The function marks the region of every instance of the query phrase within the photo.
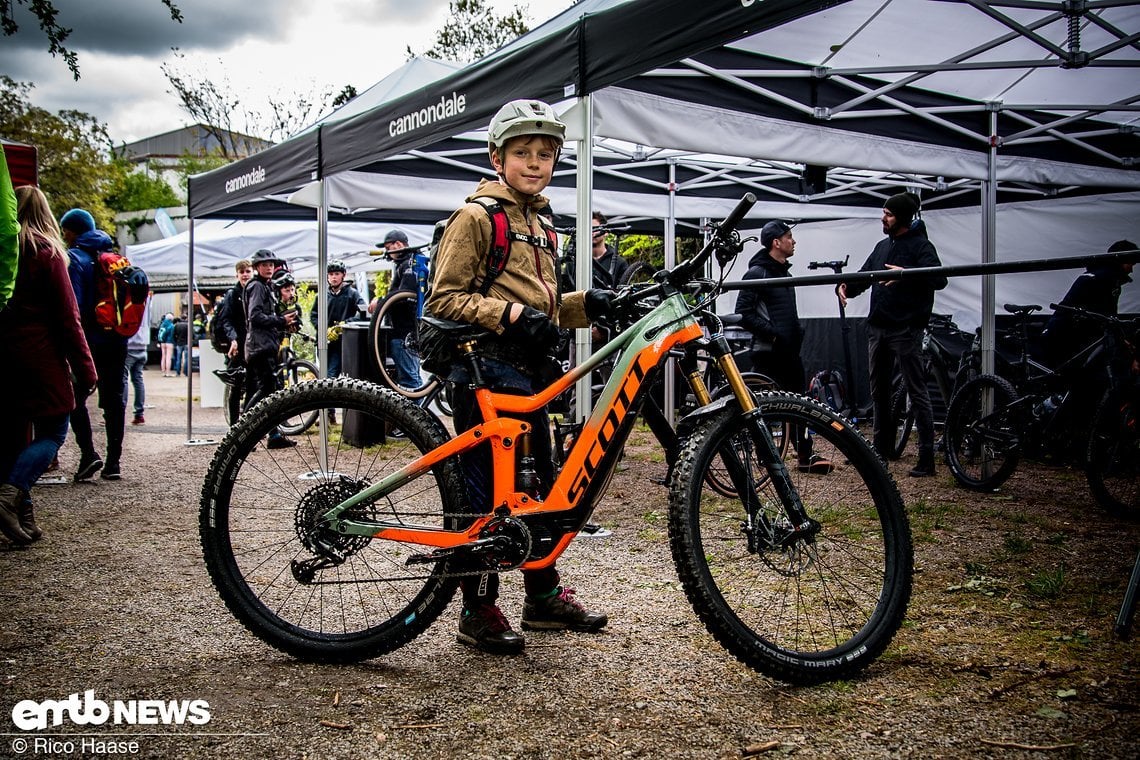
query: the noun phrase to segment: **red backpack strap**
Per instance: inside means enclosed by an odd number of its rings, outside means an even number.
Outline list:
[[[479,288],[480,295],[486,296],[495,279],[505,270],[509,259],[511,244],[517,241],[526,243],[536,248],[549,249],[552,253],[557,251],[558,237],[552,226],[542,216],[537,217],[545,235],[538,236],[521,233],[511,229],[508,214],[500,202],[493,198],[484,196],[473,199],[487,212],[491,227],[491,244],[487,256],[486,274]]]
[[[486,259],[486,273],[479,288],[480,295],[486,296],[494,281],[505,268],[509,259],[511,240],[509,219],[506,212],[501,203],[490,197],[478,197],[473,201],[482,207],[488,215],[491,229],[491,240]]]

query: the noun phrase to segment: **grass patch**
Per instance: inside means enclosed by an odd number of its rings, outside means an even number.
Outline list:
[[[1024,537],[1016,533],[1007,533],[1003,539],[1002,545],[1005,551],[1012,555],[1025,555],[1032,551],[1032,542]]]
[[[1026,588],[1030,595],[1039,599],[1054,599],[1061,595],[1067,584],[1067,578],[1064,565],[1055,568],[1041,571],[1025,582]]]

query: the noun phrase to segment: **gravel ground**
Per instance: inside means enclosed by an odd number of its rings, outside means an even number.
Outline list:
[[[1112,636],[1112,623],[1140,536],[1139,526],[1110,519],[1092,502],[1080,472],[1024,464],[1001,494],[981,496],[956,489],[943,466],[936,479],[906,479],[913,456],[892,464],[912,516],[918,573],[908,620],[885,655],[857,680],[809,688],[790,688],[739,665],[706,633],[685,600],[668,555],[665,490],[651,481],[665,470],[647,434],[637,433],[596,519],[613,531],[612,537],[576,541],[560,564],[564,577],[590,605],[610,613],[611,624],[601,635],[529,633],[525,655],[501,660],[455,643],[456,602],[428,633],[392,655],[355,666],[315,666],[296,662],[260,643],[230,616],[207,579],[197,538],[198,493],[213,446],[185,446],[186,379],[163,379],[153,368],[147,371],[147,424],[128,428],[123,481],[39,487],[34,494],[45,539],[26,551],[0,544],[0,675],[0,757],[314,757],[455,758],[660,757],[722,758],[793,754],[803,757],[1137,757],[1140,753],[1140,650]],[[27,733],[16,728],[12,709],[23,700],[60,700],[91,689],[99,700],[205,700],[210,720],[202,725],[64,725]],[[220,409],[195,410],[195,437],[222,437]],[[521,579],[511,574],[504,579],[503,608],[513,620],[521,613]],[[72,473],[79,456],[70,440],[60,455],[66,475]]]

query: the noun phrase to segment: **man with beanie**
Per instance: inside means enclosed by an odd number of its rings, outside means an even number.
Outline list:
[[[736,310],[741,316],[741,325],[753,334],[752,368],[770,377],[784,390],[802,394],[806,392],[805,372],[800,353],[803,338],[794,289],[786,286],[762,289],[742,289],[737,297]],[[753,256],[743,280],[790,277],[790,259],[794,254],[796,244],[790,224],[774,219],[763,226],[760,237],[762,249]],[[818,454],[813,455],[811,438],[799,435],[807,431],[797,431],[793,438],[797,449],[799,471],[814,474],[828,474],[833,470],[832,463]]]
[[[101,478],[105,480],[119,480],[121,476],[120,462],[125,428],[126,398],[124,392],[124,371],[127,355],[127,338],[108,328],[100,327],[95,318],[96,295],[95,268],[100,252],[112,250],[113,242],[107,234],[97,229],[92,215],[87,210],[75,208],[65,213],[60,221],[61,232],[70,255],[68,271],[78,306],[82,324],[97,372],[98,405],[102,409],[106,436],[106,460],[102,458],[95,448],[91,423],[86,405],[78,402],[69,420],[82,456],[74,478],[76,482],[89,480],[102,469]],[[77,399],[86,397],[77,392]]]
[[[909,474],[912,478],[935,475],[933,411],[921,358],[921,340],[933,308],[934,292],[947,286],[947,277],[936,275],[924,278],[876,282],[871,287],[871,301],[867,320],[870,382],[874,410],[873,445],[885,461],[893,451],[894,422],[891,418],[894,367],[896,359],[912,402],[918,434],[918,461]],[[877,245],[859,271],[920,268],[942,266],[935,248],[928,238],[925,223],[917,217],[921,200],[912,193],[899,193],[888,198],[883,207],[882,228],[886,238]],[[866,290],[868,285],[842,283],[835,289],[842,304]]]

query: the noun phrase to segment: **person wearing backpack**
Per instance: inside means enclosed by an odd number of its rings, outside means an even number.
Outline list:
[[[160,368],[164,378],[169,377],[172,366],[174,349],[174,315],[168,312],[164,316],[159,326],[156,338],[161,351]]]
[[[236,421],[240,415],[245,381],[245,369],[244,350],[246,331],[243,294],[245,287],[253,276],[252,262],[244,258],[235,263],[236,283],[225,294],[215,313],[212,330],[212,344],[225,358],[225,370],[214,370],[220,378],[231,386],[229,398],[229,420]]]
[[[932,312],[935,291],[947,287],[946,276],[935,275],[925,278],[876,282],[872,285],[869,313],[867,320],[870,381],[874,411],[873,426],[873,445],[885,462],[892,457],[894,433],[891,415],[894,369],[897,361],[911,399],[919,441],[917,463],[907,474],[912,477],[935,476],[933,412],[921,355],[921,341]],[[888,198],[883,207],[882,230],[887,237],[877,244],[859,271],[937,267],[942,266],[935,248],[929,239],[924,221],[919,217],[920,199],[912,193],[899,193]],[[841,304],[865,291],[868,285],[840,283],[835,289]]]
[[[800,355],[804,332],[798,316],[795,289],[787,287],[774,287],[762,289],[744,289],[739,292],[735,311],[741,315],[741,323],[753,336],[751,356],[754,370],[771,377],[781,389],[803,394],[806,390],[804,366]],[[780,220],[771,220],[762,228],[760,239],[762,248],[749,260],[749,267],[743,279],[748,280],[790,277],[790,259],[794,254],[796,244],[790,224]],[[793,439],[797,448],[799,472],[815,474],[829,474],[833,468],[832,462],[818,454],[813,454],[811,437],[796,435]]]
[[[464,205],[451,215],[435,256],[431,291],[425,310],[434,317],[481,326],[497,337],[482,341],[482,376],[493,392],[531,394],[543,386],[550,355],[562,338],[558,326],[581,327],[608,313],[614,292],[599,290],[559,294],[556,243],[549,220],[538,216],[549,200],[540,193],[549,184],[567,129],[548,104],[535,100],[516,100],[504,105],[490,121],[488,152],[497,179],[483,180]],[[461,579],[463,604],[457,633],[460,642],[493,654],[517,654],[524,649],[525,639],[514,631],[497,604],[499,581],[497,573],[470,574]],[[559,572],[553,567],[523,572],[525,595],[521,627],[532,630],[568,629],[578,631],[598,631],[608,623],[607,615],[585,609],[575,598],[572,590],[559,586]],[[467,365],[458,362],[446,377],[452,387],[455,431],[462,432],[482,423]],[[482,445],[461,456],[472,512],[489,512],[490,451]],[[529,415],[531,451],[538,468],[542,491],[549,488],[554,478],[548,419],[544,409]],[[494,206],[501,210],[509,221],[509,230],[503,231],[505,261],[490,261],[497,254]]]
[[[95,446],[89,413],[85,403],[77,403],[70,420],[76,442],[80,450],[80,461],[74,476],[76,482],[89,480],[98,472],[103,480],[116,481],[121,478],[121,458],[125,427],[124,369],[127,355],[127,337],[100,325],[96,319],[96,266],[100,253],[113,249],[113,242],[109,235],[97,229],[92,215],[84,209],[74,208],[64,214],[59,223],[70,259],[68,272],[78,305],[82,324],[97,372],[98,406],[102,409],[106,439],[106,459],[100,456]]]

